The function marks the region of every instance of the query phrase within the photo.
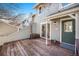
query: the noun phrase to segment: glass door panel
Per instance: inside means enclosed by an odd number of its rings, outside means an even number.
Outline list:
[[[47,29],[48,29],[47,33],[47,37],[50,38],[50,24],[48,22],[47,27],[48,25]]]
[[[42,37],[46,37],[46,24],[43,24],[42,27]]]

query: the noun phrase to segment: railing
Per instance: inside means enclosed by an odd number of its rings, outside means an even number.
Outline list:
[[[10,26],[14,27],[15,28],[19,28],[17,26],[13,25],[10,24],[11,21],[10,20],[0,19],[0,20]]]
[[[29,38],[30,37],[30,33],[26,30],[25,29],[23,30],[18,31],[20,32],[16,31],[7,35],[1,36],[0,37],[0,45],[5,44],[3,43],[14,41],[22,39]]]
[[[0,35],[0,37],[8,36],[16,32],[18,31],[16,31],[14,32],[13,32],[5,34]]]
[[[2,45],[7,42],[8,42],[12,41],[10,39],[12,38],[13,34],[17,33],[15,32],[10,33],[5,35],[0,35],[0,45]]]

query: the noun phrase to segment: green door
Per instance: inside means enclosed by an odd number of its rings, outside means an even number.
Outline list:
[[[75,44],[75,20],[74,19],[70,20],[62,21],[62,42],[70,44]]]

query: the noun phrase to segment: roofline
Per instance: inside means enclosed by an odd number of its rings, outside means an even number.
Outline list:
[[[33,16],[37,15],[35,14],[31,15]]]
[[[77,7],[72,9],[71,9],[63,11],[64,12],[59,12],[55,14],[49,16],[44,19],[53,19],[64,16],[65,15],[66,15],[79,12],[79,7]]]
[[[47,16],[49,16],[53,15],[59,12],[67,11],[67,10],[75,8],[79,6],[79,4],[75,3],[73,4],[68,5],[70,6],[64,7],[60,9],[56,12],[55,12],[51,14]]]
[[[34,9],[35,9],[40,5],[44,3],[38,3],[34,5],[33,8]]]
[[[42,3],[38,3],[34,5],[33,8],[34,9]]]

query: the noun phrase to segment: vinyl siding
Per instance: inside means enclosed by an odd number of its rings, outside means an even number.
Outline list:
[[[51,33],[52,31],[51,36],[52,40],[55,40],[60,41],[60,20],[57,20],[53,21],[52,20],[52,25],[51,28],[52,26],[51,31],[52,29]],[[57,23],[55,25],[54,21],[55,22]]]
[[[61,5],[60,3],[53,3],[50,5],[46,5],[44,9],[43,7],[43,11],[39,14],[38,12],[36,15],[34,20],[37,26],[36,27],[36,33],[40,34],[40,23],[45,22],[46,22],[47,19],[44,18],[51,14],[53,14],[53,13],[58,11]]]

